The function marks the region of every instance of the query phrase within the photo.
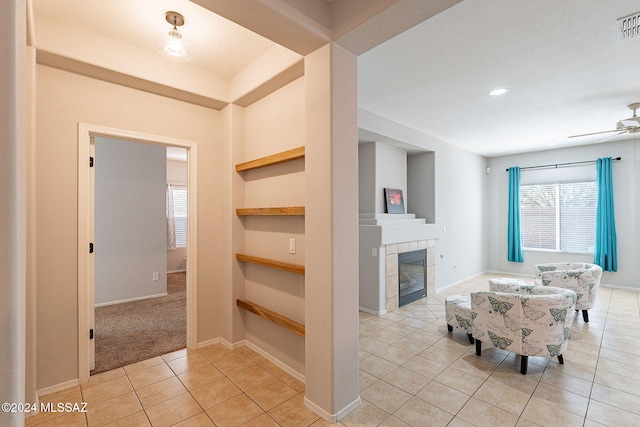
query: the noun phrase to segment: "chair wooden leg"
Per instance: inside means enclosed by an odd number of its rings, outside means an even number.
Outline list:
[[[481,341],[477,339],[475,339],[476,351],[476,355],[480,356],[481,354]]]
[[[522,355],[521,358],[521,371],[520,369],[521,374],[526,375],[528,366],[528,356],[526,356]]]
[[[558,358],[559,364],[564,364],[563,357],[562,355],[558,355]]]
[[[585,323],[587,323],[589,322],[588,311],[589,310],[582,310],[583,319]]]
[[[448,332],[452,332],[453,331],[453,327],[451,325],[447,324],[447,326]]]
[[[468,333],[468,335],[467,333],[470,344],[474,344],[474,339],[472,335],[473,334]]]

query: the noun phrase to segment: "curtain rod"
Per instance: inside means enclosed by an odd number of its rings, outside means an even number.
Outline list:
[[[519,168],[522,170],[532,169],[547,168],[556,168],[564,166],[569,166],[574,165],[594,163],[597,161],[595,160],[591,160],[589,161],[572,162],[555,164],[542,165],[525,167]],[[617,160],[621,160],[620,156],[611,159],[615,161]],[[506,168],[506,171],[509,171],[510,168]]]

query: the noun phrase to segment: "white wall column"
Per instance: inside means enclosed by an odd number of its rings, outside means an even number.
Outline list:
[[[358,381],[358,194],[357,86],[357,56],[331,42],[305,57],[306,147],[305,167],[306,181],[306,198],[305,233],[306,241],[305,306],[306,339],[305,348],[306,404],[325,418],[335,422],[360,404]]]
[[[0,15],[0,55],[3,59],[3,66],[0,70],[0,111],[1,146],[0,167],[0,260],[0,292],[3,296],[0,301],[0,368],[0,402],[25,403],[25,376],[26,354],[25,348],[26,316],[26,205],[27,178],[26,161],[27,150],[26,41],[26,5],[24,0],[17,0],[5,4]],[[0,412],[0,425],[24,425],[24,413]]]

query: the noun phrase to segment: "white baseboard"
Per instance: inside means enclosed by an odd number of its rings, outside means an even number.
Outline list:
[[[199,343],[197,347],[199,349],[209,345],[219,343],[229,349],[236,349],[245,346],[254,351],[299,381],[305,384],[305,376],[296,371],[291,367],[256,345],[246,340],[242,340],[235,343],[231,343],[220,337],[214,339]]]
[[[95,304],[94,307],[99,307],[112,305],[124,303],[129,302],[142,300],[160,297],[166,296],[168,295],[165,291],[165,293],[151,295],[121,300],[103,303]]]
[[[636,291],[636,292],[640,291],[640,288],[638,287],[631,286],[619,285],[607,284],[601,283],[600,286],[603,287],[615,289],[627,290],[632,291]]]
[[[361,400],[360,396],[355,400],[344,408],[335,414],[331,414],[324,410],[314,403],[312,402],[305,396],[304,401],[304,405],[306,406],[324,419],[330,423],[335,423],[342,419],[351,412],[361,405]]]
[[[386,310],[378,311],[374,310],[361,306],[359,306],[359,311],[362,311],[371,314],[380,316],[386,314],[387,312]]]
[[[216,344],[220,342],[220,338],[215,338],[213,339],[198,343],[196,347],[198,349],[214,344]]]
[[[176,273],[180,273],[188,271],[185,269],[181,269],[179,270],[175,270],[167,271],[167,274]]]
[[[257,353],[299,381],[305,384],[306,380],[305,376],[295,370],[269,353],[252,343],[248,341],[244,340],[244,344],[249,348]]]
[[[37,398],[40,399],[56,392],[77,386],[80,384],[78,379],[74,379],[69,381],[51,386],[37,391]]]
[[[235,343],[231,343],[227,341],[223,338],[219,338],[219,342],[227,348],[232,350],[244,346],[246,342],[245,340],[242,340]]]

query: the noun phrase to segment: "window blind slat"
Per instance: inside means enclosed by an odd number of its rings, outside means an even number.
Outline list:
[[[173,191],[174,212],[176,236],[176,247],[183,247],[187,246],[187,191],[186,187],[178,187],[174,186]]]

